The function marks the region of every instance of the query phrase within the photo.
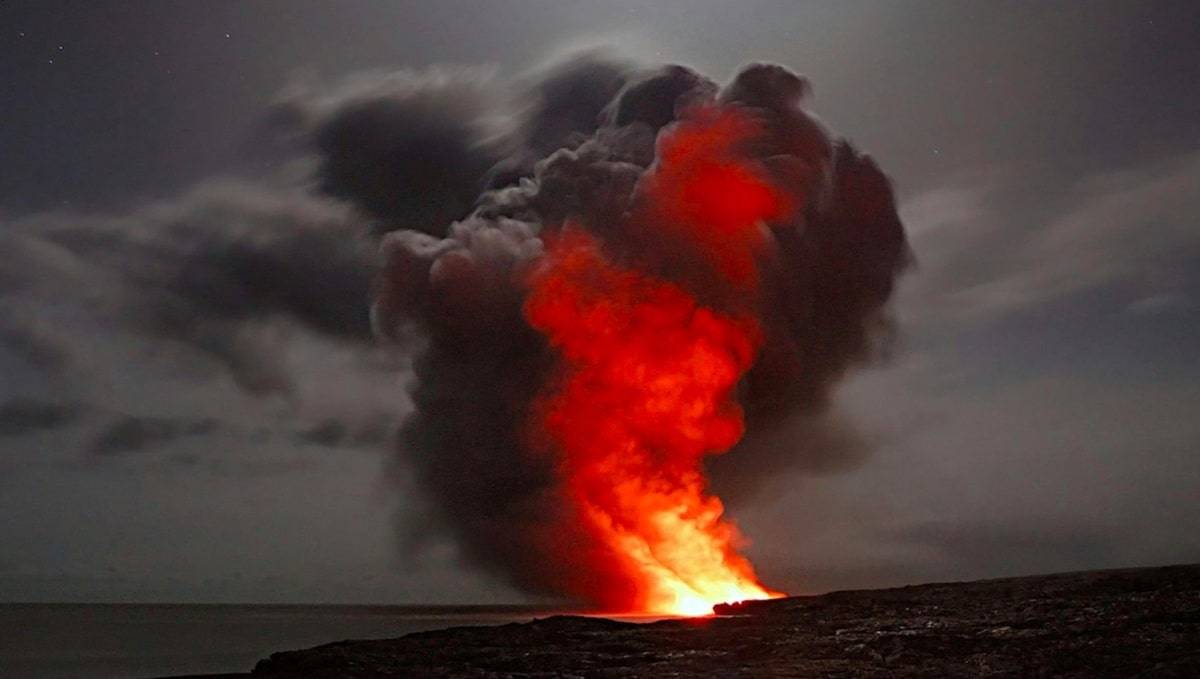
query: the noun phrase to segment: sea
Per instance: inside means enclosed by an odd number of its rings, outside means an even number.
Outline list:
[[[0,676],[5,679],[108,678],[135,679],[196,674],[247,672],[273,652],[306,648],[339,640],[389,638],[420,631],[470,625],[492,625],[524,621],[564,612],[524,606],[408,606],[108,604],[0,604]]]

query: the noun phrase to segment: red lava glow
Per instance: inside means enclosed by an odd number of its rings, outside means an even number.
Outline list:
[[[702,458],[729,450],[743,435],[743,413],[734,398],[738,382],[754,362],[762,335],[750,301],[744,311],[721,312],[705,306],[684,287],[611,259],[595,238],[568,226],[555,238],[531,275],[525,315],[533,327],[545,334],[562,361],[557,379],[546,387],[534,413],[537,427],[554,443],[565,496],[584,525],[614,556],[615,563],[596,564],[597,568],[617,569],[631,584],[632,600],[613,603],[628,610],[655,614],[706,615],[716,603],[783,596],[761,585],[750,562],[736,551],[743,541],[734,525],[724,518],[722,500],[708,493]],[[687,235],[689,244],[705,254],[730,284],[742,290],[756,281],[755,255],[764,237],[764,222],[784,215],[788,201],[733,152],[736,145],[757,131],[753,124],[735,112],[716,110],[668,131],[660,142],[659,165],[648,178],[649,226]]]
[[[765,241],[762,223],[786,218],[794,209],[793,200],[763,178],[759,170],[740,156],[739,148],[761,133],[760,124],[735,108],[716,108],[697,112],[696,117],[669,130],[660,137],[657,152],[659,160],[645,187],[645,193],[650,203],[648,221],[662,230],[679,234],[713,264],[728,281],[742,288],[752,288],[757,281],[756,256]]]

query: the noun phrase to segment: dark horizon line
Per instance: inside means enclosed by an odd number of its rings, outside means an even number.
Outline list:
[[[591,610],[564,602],[539,604],[519,603],[472,604],[404,603],[395,604],[379,603],[318,603],[190,602],[32,601],[0,601],[0,606],[56,606],[65,607],[100,606],[123,607],[200,607],[318,608],[417,609],[445,611],[482,612],[490,609],[499,612],[527,611],[571,615],[636,617],[637,613]],[[797,598],[814,597],[837,593],[892,590],[910,587],[933,586],[961,583],[990,582],[1030,578],[1127,571],[1158,568],[1200,567],[1200,561],[1174,561],[1170,563],[1125,565],[1100,568],[1085,568],[1045,572],[1027,572],[996,576],[955,579],[938,579],[883,586],[847,588],[816,592],[790,593],[781,598]],[[670,616],[653,615],[651,617],[674,617]]]

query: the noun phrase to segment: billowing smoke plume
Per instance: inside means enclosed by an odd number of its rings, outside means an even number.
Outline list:
[[[584,527],[564,500],[561,461],[532,424],[536,404],[562,371],[556,350],[526,317],[531,275],[552,245],[573,232],[585,233],[611,260],[687,291],[704,307],[753,317],[760,344],[737,389],[747,433],[741,444],[709,465],[714,487],[743,492],[788,463],[816,468],[837,466],[839,454],[858,455],[844,424],[825,419],[832,388],[849,368],[875,357],[890,328],[884,307],[909,256],[889,181],[872,160],[832,134],[802,107],[809,84],[781,66],[749,65],[724,87],[681,65],[643,72],[592,54],[557,69],[517,99],[525,106],[520,123],[501,138],[484,139],[473,131],[486,114],[455,99],[448,117],[403,103],[414,87],[364,101],[319,120],[314,136],[322,153],[323,188],[398,228],[383,238],[384,270],[377,283],[373,319],[378,333],[398,339],[422,338],[411,389],[415,409],[401,427],[398,448],[467,558],[525,589],[606,604],[630,586],[622,572],[599,568],[610,548]],[[816,443],[764,446],[755,437],[797,417]],[[713,168],[687,156],[715,144],[727,144],[737,166]],[[761,196],[753,182],[727,183],[728,173],[751,173],[771,190]],[[747,242],[728,246],[729,230],[750,224]],[[436,134],[417,144],[405,134],[422,135],[436,125]],[[694,173],[685,185],[672,178],[672,172]]]
[[[448,224],[469,214],[484,185],[486,174],[504,157],[495,126],[488,121],[498,100],[489,71],[462,68],[357,76],[330,93],[319,92],[300,81],[285,91],[276,103],[270,118],[274,128],[286,134],[298,134],[318,152],[317,187],[324,193],[351,202],[375,222],[375,232],[405,229],[442,234]]]

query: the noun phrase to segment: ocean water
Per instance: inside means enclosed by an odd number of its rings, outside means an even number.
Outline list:
[[[52,679],[69,677],[108,678],[141,678],[191,674],[250,671],[257,661],[277,651],[299,649],[346,639],[390,638],[418,631],[468,625],[490,625],[524,621],[560,612],[528,607],[328,606],[220,605],[5,604],[0,604],[0,677]]]

